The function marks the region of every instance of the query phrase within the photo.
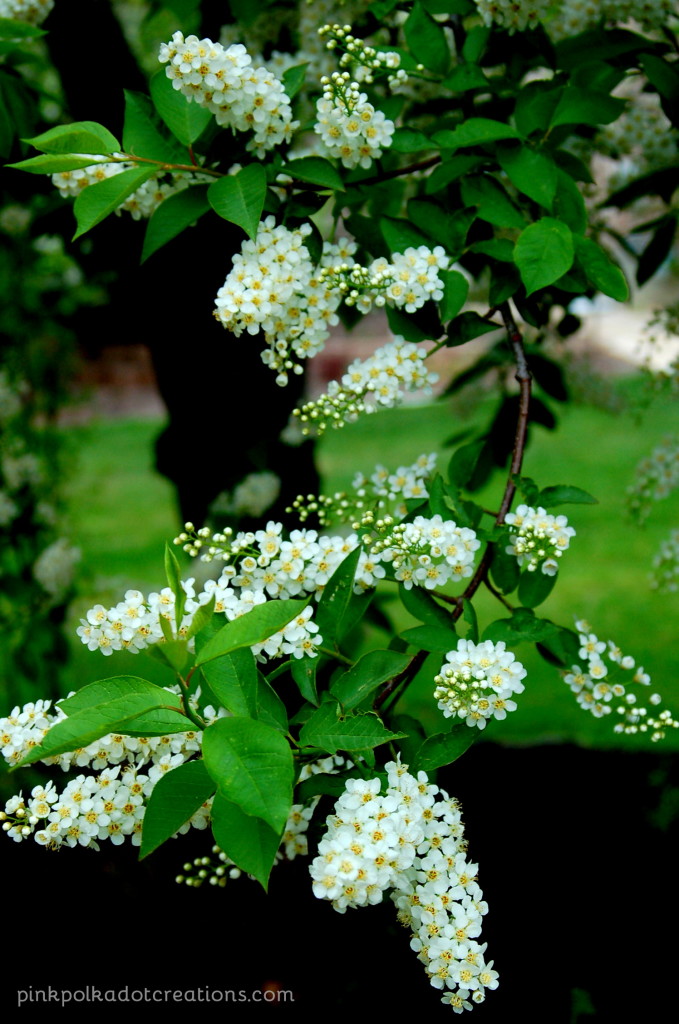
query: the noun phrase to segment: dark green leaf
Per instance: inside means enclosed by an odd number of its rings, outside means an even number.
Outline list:
[[[555,282],[571,268],[575,253],[572,233],[565,224],[553,218],[545,217],[525,229],[520,236],[515,246],[515,262],[518,267],[528,295]]]
[[[477,216],[482,219],[494,225],[501,227],[512,227],[521,229],[525,227],[525,219],[512,202],[503,187],[492,177],[488,175],[477,175],[463,179],[461,191],[463,203],[467,206],[477,206]]]
[[[348,607],[353,591],[357,568],[362,548],[359,546],[349,553],[337,567],[324,589],[320,600],[314,614],[314,620],[317,625],[326,645],[331,645],[337,637],[341,621]]]
[[[565,223],[573,232],[582,235],[588,227],[588,217],[583,197],[576,183],[566,171],[559,169],[557,177],[557,189],[552,209],[556,218]]]
[[[294,764],[289,743],[276,729],[259,721],[239,717],[218,719],[203,732],[203,753],[206,767],[222,797],[235,804],[246,814],[264,820],[278,835],[282,832],[288,817],[292,800]]]
[[[419,621],[429,625],[440,626],[449,629],[452,623],[452,616],[450,612],[439,605],[430,594],[420,588],[414,587],[408,591],[403,584],[399,584],[399,596],[403,605],[409,613]]]
[[[526,608],[516,610],[510,618],[498,620],[490,624],[484,632],[483,641],[489,640],[496,643],[501,641],[509,645],[515,645],[524,641],[533,642],[543,642],[557,635],[560,628],[548,620],[537,618],[532,611]]]
[[[553,82],[535,81],[524,86],[519,93],[514,113],[514,118],[517,128],[526,138],[535,131],[546,132],[548,128],[552,117],[559,103],[563,91],[562,87],[555,86]]]
[[[427,738],[417,751],[414,762],[410,766],[410,770],[413,774],[423,770],[428,774],[443,766],[450,764],[462,755],[472,744],[478,736],[478,730],[464,725],[454,726],[450,733],[437,734]]]
[[[465,638],[474,643],[478,643],[479,633],[477,616],[473,604],[466,598],[462,598],[463,610],[463,618],[470,625]]]
[[[153,789],[147,803],[143,821],[142,839],[140,851],[140,860],[145,858],[176,833],[214,793],[215,785],[201,760],[195,760],[180,765],[160,777]]]
[[[186,593],[181,583],[179,564],[176,556],[170,544],[166,542],[164,565],[168,586],[175,596],[175,620],[178,631],[180,627],[183,617],[184,608],[186,601]]]
[[[443,189],[449,184],[479,167],[483,161],[482,157],[466,155],[457,155],[434,168],[427,178],[425,184],[425,194],[431,195]]]
[[[159,169],[154,165],[145,165],[144,168],[135,168],[125,171],[86,187],[75,199],[74,212],[77,223],[77,230],[73,238],[78,238],[91,229],[120,207],[125,200],[130,196]]]
[[[499,163],[512,183],[519,191],[547,209],[551,210],[557,187],[557,168],[549,156],[525,146],[502,148],[498,154]]]
[[[171,195],[160,204],[149,220],[145,236],[141,260],[142,263],[167,243],[192,225],[211,208],[207,198],[207,185],[195,185]]]
[[[576,256],[582,268],[591,282],[598,290],[620,302],[625,302],[629,297],[629,289],[622,270],[597,243],[592,240],[578,236],[574,236]]]
[[[491,277],[489,291],[489,301],[492,307],[497,307],[504,303],[518,291],[521,286],[520,276],[513,264],[500,267],[491,267]],[[513,247],[510,242],[510,246],[513,255]]]
[[[492,579],[496,587],[504,594],[509,594],[518,586],[520,575],[520,569],[515,556],[506,552],[501,544],[495,544],[490,569]]]
[[[552,508],[564,504],[598,504],[598,500],[586,491],[574,486],[566,485],[557,485],[547,487],[541,490],[537,499],[540,505],[546,509]]]
[[[451,621],[451,627],[447,629],[440,626],[428,625],[423,625],[410,628],[401,633],[402,638],[410,645],[420,650],[431,652],[447,653],[452,650],[456,649],[458,638]]]
[[[254,163],[240,169],[236,174],[225,176],[209,186],[207,194],[209,203],[219,216],[243,228],[252,240],[256,238],[267,189],[266,171],[261,163]]]
[[[258,880],[266,891],[269,877],[279,847],[282,830],[274,831],[260,818],[247,815],[233,802],[226,799],[218,792],[215,796],[212,808],[212,829],[215,841],[220,848],[238,867]]]
[[[235,716],[255,717],[255,698],[257,686],[257,669],[253,654],[249,647],[244,647],[208,662],[202,666],[202,672],[220,706],[225,708]]]
[[[306,74],[309,64],[303,63],[288,68],[283,74],[281,80],[286,93],[290,99],[294,98],[300,90],[305,82]]]
[[[445,34],[442,28],[431,16],[417,0],[403,28],[407,44],[415,60],[436,74],[445,75],[450,65],[450,52]]]
[[[470,251],[483,254],[499,261],[513,263],[514,244],[509,238],[494,238],[474,243],[470,247]],[[491,300],[492,305],[498,305],[495,301]]]
[[[55,154],[62,154],[66,153],[102,155],[120,152],[120,143],[105,127],[95,122],[83,121],[57,126],[33,138],[24,140],[43,152]]]
[[[388,650],[373,650],[364,655],[354,666],[335,679],[330,690],[345,712],[356,708],[371,693],[379,686],[403,672],[411,662],[411,657]]]
[[[444,322],[453,319],[459,312],[466,301],[469,289],[468,281],[459,271],[453,270],[439,271],[439,276],[444,282],[444,296],[439,305],[441,318]]]
[[[556,575],[550,576],[543,573],[538,569],[532,572],[526,571],[522,572],[519,583],[518,593],[519,599],[524,607],[532,608],[542,603],[550,594],[556,582]]]
[[[26,22],[12,18],[1,17],[0,20],[0,39],[7,40],[32,39],[40,38],[46,34],[45,30]]]
[[[335,190],[344,191],[344,184],[340,175],[330,161],[321,157],[312,156],[292,160],[285,164],[281,172],[295,179]]]
[[[465,488],[473,476],[479,459],[485,447],[485,440],[480,440],[465,445],[457,449],[451,457],[448,468],[448,478],[451,484],[458,488]]]
[[[479,66],[473,62],[469,64],[459,64],[443,81],[442,86],[454,92],[463,92],[479,88],[486,88],[488,83],[485,75]]]
[[[482,335],[499,329],[497,324],[488,321],[475,312],[471,311],[460,314],[448,325],[448,346],[456,346],[461,345]]]
[[[383,217],[379,222],[380,229],[384,238],[392,253],[403,253],[409,247],[418,247],[423,244],[427,245],[429,241],[427,237],[411,225],[408,220]]]
[[[301,730],[299,739],[301,746],[310,746],[319,748],[333,754],[341,750],[362,750],[374,748],[399,736],[387,730],[379,716],[373,713],[362,713],[344,716],[340,707],[335,701],[327,701],[310,717]]]
[[[637,284],[642,285],[652,277],[668,257],[671,251],[677,229],[677,214],[673,212],[667,216],[656,230],[652,238],[640,256],[636,276]]]
[[[318,664],[318,658],[310,658],[304,657],[300,659],[293,659],[291,666],[291,674],[297,686],[302,697],[313,705],[318,706],[319,702],[316,679]]]
[[[153,108],[148,98],[142,94],[125,90],[125,115],[123,133],[123,148],[126,153],[154,160],[163,163],[185,163],[186,154],[174,139],[169,141],[161,133],[155,124]]]
[[[430,14],[456,14],[465,15],[474,12],[474,4],[469,0],[421,0],[422,5]]]
[[[625,101],[606,94],[570,85],[564,91],[552,116],[550,123],[551,128],[561,125],[571,124],[596,126],[602,124],[608,124],[616,120],[624,112],[626,105]]]
[[[191,146],[203,132],[212,119],[212,115],[208,109],[188,100],[180,91],[175,89],[163,68],[151,78],[150,87],[152,101],[159,115],[175,137],[185,146]]]
[[[393,135],[390,148],[392,152],[409,153],[418,152],[435,148],[430,140],[422,131],[405,127],[397,127]]]
[[[445,149],[456,149],[480,145],[504,139],[519,138],[519,133],[511,126],[502,122],[484,118],[470,118],[451,131],[446,129],[438,132],[431,138]]]

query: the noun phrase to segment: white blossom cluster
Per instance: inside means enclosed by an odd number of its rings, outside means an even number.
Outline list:
[[[329,327],[338,323],[337,310],[342,298],[319,273],[322,268],[353,260],[356,244],[343,239],[338,244],[324,243],[320,267],[315,267],[304,241],[312,229],[307,223],[293,230],[275,224],[275,219],[270,215],[260,224],[255,240],[247,239],[233,259],[233,266],[216,298],[215,317],[237,337],[245,331],[253,335],[262,331],[269,347],[262,354],[263,361],[278,373],[277,382],[282,385],[287,383],[288,370],[301,374],[302,368],[297,360],[313,357],[321,351],[329,335]]]
[[[628,489],[628,507],[631,514],[642,523],[649,515],[653,502],[666,498],[679,484],[679,436],[668,436],[652,451],[651,455],[640,462],[636,469],[634,482]]]
[[[465,720],[467,726],[484,729],[489,719],[505,720],[507,712],[516,710],[516,702],[512,699],[513,695],[522,693],[525,688],[521,681],[526,675],[526,670],[505,647],[502,641],[495,643],[487,641],[477,644],[465,639],[459,639],[456,650],[448,652],[444,663],[435,679],[436,686],[434,696],[445,718],[456,717]]]
[[[200,748],[201,732],[188,731],[168,736],[140,738],[109,734],[81,749],[43,759],[44,764],[60,766],[64,772],[77,768],[87,768],[96,774],[78,774],[59,791],[53,782],[33,788],[29,797],[24,798],[21,793],[9,799],[1,815],[3,830],[17,842],[33,837],[39,844],[55,849],[63,845],[74,847],[78,845],[98,849],[98,842],[107,839],[119,846],[128,836],[133,845],[139,845],[146,802],[158,780],[169,771],[193,757]],[[14,709],[8,717],[0,720],[0,740],[3,758],[11,766],[18,764],[36,745],[40,744],[51,727],[66,717],[57,704],[52,712],[50,701],[39,701]],[[210,802],[208,800],[179,831],[186,832],[190,827],[207,828]],[[208,719],[218,717],[213,708],[205,708]]]
[[[653,570],[651,578],[651,584],[653,588],[665,593],[675,593],[679,588],[679,530],[674,530],[662,543],[658,552],[653,561]]]
[[[359,472],[352,481],[353,493],[337,492],[333,495],[298,495],[287,512],[296,512],[302,523],[311,515],[316,515],[321,525],[326,527],[331,521],[350,522],[363,514],[368,509],[405,516],[408,510],[405,501],[410,500],[425,500],[428,496],[427,482],[436,465],[436,453],[420,455],[411,466],[402,466],[391,472],[382,465],[377,465],[369,478]]]
[[[361,525],[370,531],[364,536],[364,541],[371,556],[392,566],[394,578],[407,589],[412,589],[413,585],[431,590],[443,586],[451,580],[455,582],[472,575],[475,551],[480,547],[480,542],[472,528],[458,526],[453,520],[445,520],[438,514],[430,518],[419,516],[409,523],[396,523],[390,515],[377,520],[371,511],[362,517]]]
[[[254,66],[246,49],[241,43],[225,47],[208,39],[199,39],[194,35],[185,36],[180,32],[175,32],[170,42],[161,46],[158,60],[167,65],[166,73],[174,88],[182,92],[186,99],[206,108],[215,115],[218,124],[240,132],[251,131],[255,134],[246,147],[260,153],[290,140],[300,123],[292,120],[290,101],[281,82],[265,66]]]
[[[669,710],[650,713],[648,707],[638,704],[636,694],[627,690],[629,683],[650,686],[650,677],[641,666],[635,666],[635,659],[628,655],[624,655],[618,646],[611,641],[606,642],[599,640],[585,620],[576,620],[581,645],[579,656],[585,663],[584,667],[579,664],[571,666],[571,671],[563,674],[564,680],[576,697],[577,703],[598,718],[603,718],[615,711],[622,718],[614,727],[614,732],[628,734],[649,733],[653,743],[663,739],[667,728],[679,728],[679,721],[675,720]],[[623,671],[634,671],[633,677],[627,684],[617,681]],[[653,707],[657,707],[662,701],[660,694],[652,693],[647,702]],[[614,706],[614,698],[621,702]]]
[[[41,24],[54,7],[54,0],[0,0],[0,18],[15,20],[35,25]]]
[[[484,959],[487,944],[480,944],[481,920],[488,909],[477,881],[477,865],[467,862],[459,804],[440,788],[429,783],[425,772],[419,772],[417,778],[407,772],[407,766],[392,761],[386,765],[388,787],[385,794],[381,794],[381,779],[349,780],[326,823],[327,828],[310,869],[315,896],[330,900],[336,910],[380,903],[389,889],[401,922],[412,930],[411,946],[423,964],[433,987],[446,992],[441,1000],[459,1012],[485,1000],[486,991],[498,986],[498,975]]]
[[[175,595],[169,587],[145,597],[140,591],[128,590],[123,601],[108,609],[97,604],[87,612],[76,632],[89,650],[99,650],[106,656],[117,650],[126,650],[135,653],[164,640],[161,617],[171,629],[175,618]],[[241,568],[240,576],[227,570],[218,581],[208,580],[202,592],[196,593],[193,578],[181,583],[187,598],[183,618],[178,631],[179,637],[186,636],[197,610],[215,598],[215,611],[231,621],[245,614],[274,595],[275,588],[251,587],[246,583],[250,579]],[[294,619],[263,642],[253,645],[252,650],[260,662],[286,654],[298,658],[316,655],[316,645],[323,641],[312,618],[313,609],[308,605]],[[278,593],[278,597],[294,595]]]
[[[569,546],[571,537],[575,536],[575,530],[568,525],[567,517],[562,515],[556,516],[549,514],[543,507],[533,508],[522,503],[517,508],[515,513],[510,513],[505,516],[505,523],[509,526],[510,543],[505,549],[507,553],[516,557],[519,565],[532,572],[540,568],[542,573],[553,577],[558,571],[558,560]]]
[[[79,549],[71,545],[66,538],[60,537],[42,551],[33,565],[33,576],[47,594],[54,600],[61,600],[72,585],[75,571],[75,565],[79,561],[81,553]]]
[[[338,64],[343,68],[351,67],[353,76],[357,82],[371,84],[374,80],[375,74],[388,73],[388,82],[402,83],[407,80],[407,72],[400,68],[401,56],[398,52],[377,50],[352,34],[350,25],[324,24],[318,30],[318,34],[325,42],[326,49],[332,51],[338,48],[343,51]]]
[[[553,6],[552,0],[474,0],[480,14],[487,25],[495,24],[512,32],[535,28],[537,24],[543,21]]]
[[[369,168],[372,162],[382,156],[382,150],[390,147],[396,125],[369,102],[366,94],[361,91],[359,83],[352,80],[349,72],[335,72],[330,77],[324,76],[321,80],[323,95],[316,103],[316,123],[313,129],[321,138],[330,156],[341,160],[343,166],[352,169],[358,167]]]
[[[602,127],[595,138],[597,151],[615,158],[630,157],[632,161],[631,172],[637,174],[643,171],[663,167],[676,159],[679,146],[679,134],[663,111],[658,95],[641,92],[638,88],[633,93],[621,92],[628,103],[627,107],[615,121]]]
[[[444,286],[438,271],[448,269],[450,261],[442,246],[431,248],[424,246],[409,247],[402,253],[394,253],[390,262],[384,258],[375,259],[367,268],[356,264],[341,264],[322,270],[322,276],[334,280],[334,286],[340,290],[347,305],[354,306],[362,313],[367,314],[374,305],[378,307],[388,304],[411,313],[422,307],[428,300],[439,301],[444,297]]]
[[[331,381],[325,394],[295,410],[294,415],[299,418],[304,433],[309,434],[312,430],[320,436],[328,426],[338,428],[355,421],[363,413],[372,413],[381,408],[395,407],[401,404],[406,392],[421,391],[425,394],[431,394],[432,385],[438,381],[438,374],[426,369],[427,350],[405,340],[400,336],[394,336],[393,341],[378,349],[367,359],[352,362],[339,382]]]

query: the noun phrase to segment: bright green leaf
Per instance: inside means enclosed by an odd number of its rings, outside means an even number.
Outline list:
[[[531,572],[526,571],[521,574],[518,591],[519,600],[525,608],[534,608],[546,600],[555,585],[557,576],[549,576],[538,570]]]
[[[476,175],[463,179],[461,190],[462,199],[465,206],[477,208],[477,217],[499,227],[516,228],[522,229],[525,225],[525,219],[510,199],[503,187],[491,175]]]
[[[335,190],[344,191],[345,186],[340,175],[334,166],[326,158],[312,156],[291,160],[282,167],[281,172],[295,179]]]
[[[286,93],[290,99],[294,98],[300,90],[304,84],[309,63],[302,63],[288,68],[283,74],[281,80]]]
[[[571,85],[565,89],[552,116],[550,124],[551,128],[561,125],[571,124],[597,126],[603,124],[608,124],[618,119],[625,109],[627,101],[602,93]]]
[[[450,52],[447,40],[443,29],[431,16],[417,0],[403,28],[407,44],[414,59],[436,74],[445,75],[450,65]]]
[[[399,635],[410,645],[428,652],[446,653],[457,648],[457,635],[451,625],[450,629],[432,625],[422,625],[407,629]]]
[[[222,797],[235,804],[246,814],[263,820],[279,835],[282,831],[288,818],[292,800],[294,765],[289,743],[276,729],[260,721],[238,717],[217,719],[203,732],[203,754],[206,766]]]
[[[212,119],[212,115],[208,109],[188,100],[180,91],[174,88],[164,69],[160,69],[151,79],[150,88],[152,101],[159,115],[175,137],[185,146],[191,146],[203,132]]]
[[[132,168],[88,186],[75,198],[74,211],[77,223],[77,230],[73,237],[75,239],[81,236],[118,209],[126,199],[130,196],[159,169],[154,165],[146,165],[142,168]]]
[[[439,271],[439,276],[444,282],[444,296],[439,305],[441,319],[445,322],[454,318],[460,311],[467,299],[469,288],[469,283],[462,273],[454,270]]]
[[[574,486],[566,485],[557,485],[547,487],[541,490],[538,497],[539,504],[546,509],[555,507],[564,504],[598,504],[598,500],[586,491]]]
[[[91,158],[66,154],[43,154],[17,163],[6,165],[13,168],[37,174],[50,174],[93,166]]]
[[[470,118],[453,130],[442,130],[433,135],[433,141],[437,142],[444,149],[456,149],[480,145],[504,139],[520,138],[519,133],[511,126],[502,122],[484,118]]]
[[[154,122],[153,108],[148,98],[142,94],[125,90],[125,109],[123,135],[123,150],[127,153],[164,163],[184,163],[187,155],[177,144],[176,140],[168,140],[161,133]]]
[[[428,737],[417,750],[414,761],[410,766],[410,771],[414,773],[424,771],[429,774],[438,768],[450,764],[462,755],[478,737],[479,730],[465,725],[458,725],[453,727],[452,732],[438,734]]]
[[[253,163],[243,168],[235,174],[225,176],[209,186],[207,196],[211,206],[219,216],[243,228],[251,239],[255,239],[264,205],[267,188],[266,171],[261,163]]]
[[[154,787],[148,800],[143,820],[142,839],[140,851],[140,860],[145,858],[176,833],[215,792],[215,784],[206,769],[202,760],[194,760],[178,766],[161,776]]]
[[[354,666],[334,680],[330,690],[345,712],[356,707],[379,686],[403,672],[411,662],[411,657],[389,650],[373,650],[364,655]]]
[[[242,811],[238,805],[226,799],[218,792],[215,796],[212,808],[212,830],[215,841],[222,851],[242,870],[256,878],[266,891],[270,873],[273,866],[280,843],[281,831],[274,831],[260,818],[249,816]]]
[[[301,745],[316,747],[333,754],[341,750],[361,750],[370,749],[399,737],[395,734],[387,730],[379,716],[373,713],[362,713],[344,716],[339,705],[332,701],[327,701],[313,714],[301,729],[299,740]]]
[[[500,165],[514,186],[521,192],[548,210],[552,207],[557,185],[557,167],[549,157],[526,146],[501,149],[498,155]]]
[[[308,602],[300,600],[275,600],[256,606],[245,614],[227,623],[203,646],[196,660],[197,667],[240,648],[249,647],[263,642],[282,629],[303,610]]]
[[[120,152],[120,143],[105,127],[95,122],[83,121],[55,127],[33,138],[24,140],[43,152],[56,154],[60,153],[104,155]]]

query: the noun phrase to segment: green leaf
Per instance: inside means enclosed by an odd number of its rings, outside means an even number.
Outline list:
[[[94,166],[92,160],[87,157],[77,156],[69,154],[41,154],[41,155],[12,164],[6,166],[36,174],[48,174]]]
[[[29,23],[18,20],[4,17],[0,19],[0,39],[6,40],[33,39],[39,38],[47,34],[45,30],[39,28]]]
[[[189,627],[186,632],[185,637],[187,641],[194,637],[206,627],[212,621],[216,601],[214,594],[206,604],[201,604],[194,613]]]
[[[430,594],[420,588],[414,587],[408,591],[403,584],[399,584],[399,596],[402,603],[408,612],[419,621],[429,625],[440,626],[449,629],[452,622],[451,613],[439,605]]]
[[[620,302],[625,302],[629,297],[629,289],[622,270],[597,243],[590,239],[579,236],[574,236],[576,258],[592,284],[604,294]]]
[[[166,139],[158,129],[154,121],[153,108],[148,98],[142,94],[125,90],[125,109],[123,133],[123,148],[126,153],[154,160],[163,163],[185,163],[186,153],[178,146],[175,140]]]
[[[411,662],[412,657],[389,650],[373,650],[364,655],[354,666],[335,679],[330,688],[332,694],[341,705],[345,712],[356,707],[379,686],[403,672]]]
[[[445,34],[442,28],[428,13],[420,3],[416,1],[403,28],[406,41],[411,53],[416,61],[436,74],[445,75],[450,65],[450,52]]]
[[[552,508],[564,504],[598,504],[598,500],[586,491],[574,486],[566,485],[557,485],[547,487],[541,490],[537,499],[540,505],[546,509]]]
[[[496,587],[504,594],[509,594],[517,587],[520,579],[520,568],[515,556],[506,552],[500,544],[494,546],[490,571],[492,579]]]
[[[453,130],[444,129],[433,135],[431,139],[443,148],[452,150],[485,144],[503,139],[509,139],[520,138],[519,133],[511,126],[502,122],[484,118],[470,118]]]
[[[215,841],[222,851],[242,870],[255,877],[266,891],[270,874],[280,845],[281,831],[272,830],[262,819],[246,815],[234,802],[225,799],[219,792],[215,796],[212,808],[212,830]]]
[[[557,176],[557,189],[552,207],[552,211],[555,217],[567,225],[574,233],[582,235],[588,227],[588,217],[583,197],[575,181],[566,171],[559,169]]]
[[[458,315],[448,326],[448,347],[461,345],[482,335],[499,330],[499,325],[488,321],[475,312],[469,311]]]
[[[538,569],[532,572],[525,571],[521,573],[518,591],[519,599],[524,607],[532,608],[542,603],[550,594],[556,582],[556,575],[550,576],[543,573]]]
[[[257,683],[257,670],[255,660],[251,650],[246,646],[208,662],[202,666],[202,672],[212,692],[220,705],[236,716],[255,717],[253,713]]]
[[[307,70],[310,64],[306,63],[301,64],[290,67],[282,75],[281,80],[285,91],[289,98],[293,99],[301,89],[305,81]]]
[[[256,606],[245,614],[227,623],[203,646],[196,660],[196,667],[201,666],[217,658],[243,647],[251,647],[266,640],[282,629],[306,607],[307,600],[273,600]]]
[[[462,755],[478,737],[478,730],[464,725],[454,726],[450,733],[442,733],[428,737],[417,750],[414,762],[409,766],[412,774],[423,770],[428,774],[440,767],[450,764]]]
[[[332,644],[340,634],[342,620],[347,610],[352,596],[356,572],[361,553],[363,547],[359,546],[346,556],[336,568],[325,587],[314,614],[314,619],[324,640],[324,645]]]
[[[285,826],[291,806],[294,768],[292,752],[286,739],[273,727],[251,719],[235,717],[218,719],[203,732],[203,753],[206,767],[223,798],[235,804],[247,815],[262,819],[275,832],[280,834]]]
[[[484,53],[486,46],[491,34],[491,30],[489,26],[483,25],[473,25],[467,32],[462,48],[462,56],[463,60],[471,63],[477,63]]]
[[[432,14],[442,14],[447,13],[465,15],[474,12],[474,4],[469,0],[421,0],[423,7]]]
[[[467,299],[469,288],[469,283],[462,273],[454,270],[439,271],[439,277],[443,280],[444,288],[444,295],[439,305],[441,319],[445,322],[454,318],[460,311]]]
[[[160,204],[149,219],[144,240],[141,262],[143,262],[184,230],[192,225],[211,208],[207,198],[208,185],[195,185],[171,195]]]
[[[461,190],[462,199],[465,206],[472,207],[477,207],[477,216],[482,219],[496,226],[505,227],[524,228],[526,223],[524,217],[514,205],[504,189],[494,178],[488,175],[477,175],[463,179]]]
[[[551,81],[538,80],[527,84],[519,92],[514,113],[514,121],[521,134],[526,137],[537,131],[543,133],[547,131],[552,117],[559,103],[564,88]]]
[[[103,126],[95,122],[83,121],[55,127],[33,138],[24,140],[43,152],[57,154],[87,154],[100,155],[118,153],[121,148],[117,139]]]
[[[119,698],[131,695],[146,694],[157,701],[162,698],[164,702],[178,705],[178,698],[150,681],[140,677],[126,675],[113,677],[87,684],[71,696],[59,702],[59,708],[68,716],[80,711],[95,707],[100,704]]]
[[[143,821],[142,839],[139,857],[143,860],[178,831],[215,792],[215,784],[207,771],[202,760],[194,760],[180,765],[160,777],[153,789],[147,803]]]
[[[218,215],[243,228],[252,240],[256,238],[267,189],[266,171],[261,163],[253,163],[243,168],[234,175],[228,175],[218,180],[209,186],[207,194],[209,203]]]
[[[397,127],[392,136],[390,150],[394,152],[405,153],[410,153],[419,152],[435,148],[429,138],[421,130],[404,127]]]
[[[185,146],[191,146],[200,136],[212,119],[212,115],[208,109],[188,100],[179,90],[175,90],[171,81],[167,76],[165,70],[161,69],[151,78],[150,85],[151,98],[158,114],[176,138]]]
[[[179,563],[175,554],[170,544],[166,542],[164,561],[165,572],[168,585],[175,597],[175,621],[178,631],[181,625],[186,601],[186,593],[181,583]]]
[[[557,188],[557,168],[554,162],[547,156],[526,146],[499,149],[498,157],[500,165],[512,183],[519,191],[550,211]]]
[[[447,629],[440,626],[424,625],[413,627],[403,631],[400,635],[406,642],[420,650],[431,652],[447,653],[457,648],[457,635],[452,625]]]
[[[442,86],[454,92],[464,92],[479,88],[487,88],[488,84],[487,78],[479,66],[475,63],[468,64],[460,64],[442,81]]]
[[[678,216],[677,211],[673,211],[666,216],[662,218],[651,239],[639,258],[636,276],[637,284],[642,285],[652,277],[669,256],[673,245],[677,228]]]
[[[291,674],[302,697],[311,704],[318,706],[319,702],[316,679],[319,658],[304,658],[298,659],[293,659],[291,665]]]
[[[469,629],[465,638],[474,643],[478,643],[479,632],[477,616],[473,604],[466,598],[462,598],[463,610],[463,618],[469,625]]]
[[[299,180],[335,190],[344,191],[345,187],[340,175],[334,166],[326,158],[312,156],[291,160],[280,169],[282,173]]]
[[[572,267],[575,253],[573,236],[568,226],[553,218],[545,217],[526,228],[519,237],[515,249],[515,262],[519,270],[528,295],[555,282]]]
[[[111,732],[132,735],[163,735],[187,730],[191,723],[180,711],[178,697],[142,680],[134,680],[140,685],[138,689],[118,683],[116,679],[90,684],[93,689],[88,696],[101,692],[100,702],[77,710],[71,705],[68,717],[54,725],[39,744],[20,762],[20,766],[86,746]],[[133,677],[120,677],[127,682]],[[153,692],[149,692],[148,686],[153,686]]]
[[[485,448],[486,441],[482,440],[469,443],[457,449],[451,457],[448,468],[448,478],[451,484],[458,488],[466,487],[474,475],[478,461]]]
[[[521,608],[516,610],[510,618],[498,620],[490,624],[484,632],[483,640],[490,640],[495,643],[502,641],[511,646],[525,641],[532,642],[543,642],[555,636],[559,633],[560,628],[548,620],[538,619],[529,608]]]
[[[130,196],[159,169],[154,165],[147,165],[143,168],[134,168],[120,173],[84,188],[75,199],[74,212],[77,223],[77,229],[73,239],[80,237],[118,209],[125,200]]]
[[[550,127],[573,124],[595,126],[613,122],[622,114],[626,107],[626,101],[603,93],[575,86],[569,85],[564,91],[551,118]]]
[[[454,243],[456,234],[456,214],[451,214],[435,201],[414,198],[409,200],[407,205],[408,219],[417,227],[447,249]]]
[[[418,247],[429,243],[428,238],[404,219],[382,217],[379,221],[380,229],[384,238],[392,253],[402,253],[409,247]]]
[[[467,155],[458,155],[436,166],[426,179],[425,184],[425,194],[431,195],[446,187],[450,183],[466,175],[480,166],[484,162],[482,157]]]
[[[480,253],[498,261],[504,262],[513,263],[514,244],[509,238],[493,238],[474,243],[469,247],[472,252]],[[492,306],[500,304],[491,299]]]
[[[370,749],[396,738],[400,735],[387,730],[379,716],[371,712],[344,716],[339,705],[331,700],[326,702],[312,715],[301,729],[299,740],[301,745],[316,747],[333,754],[341,750],[363,750]]]

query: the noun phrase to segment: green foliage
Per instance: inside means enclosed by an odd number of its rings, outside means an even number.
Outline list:
[[[266,198],[267,186],[266,172],[261,164],[254,163],[240,169],[236,174],[223,177],[209,186],[207,196],[210,205],[219,216],[243,228],[251,239],[255,238]]]
[[[214,793],[215,785],[202,760],[195,760],[178,766],[172,771],[162,776],[152,791],[145,811],[140,854],[140,859],[145,858],[176,833]]]

